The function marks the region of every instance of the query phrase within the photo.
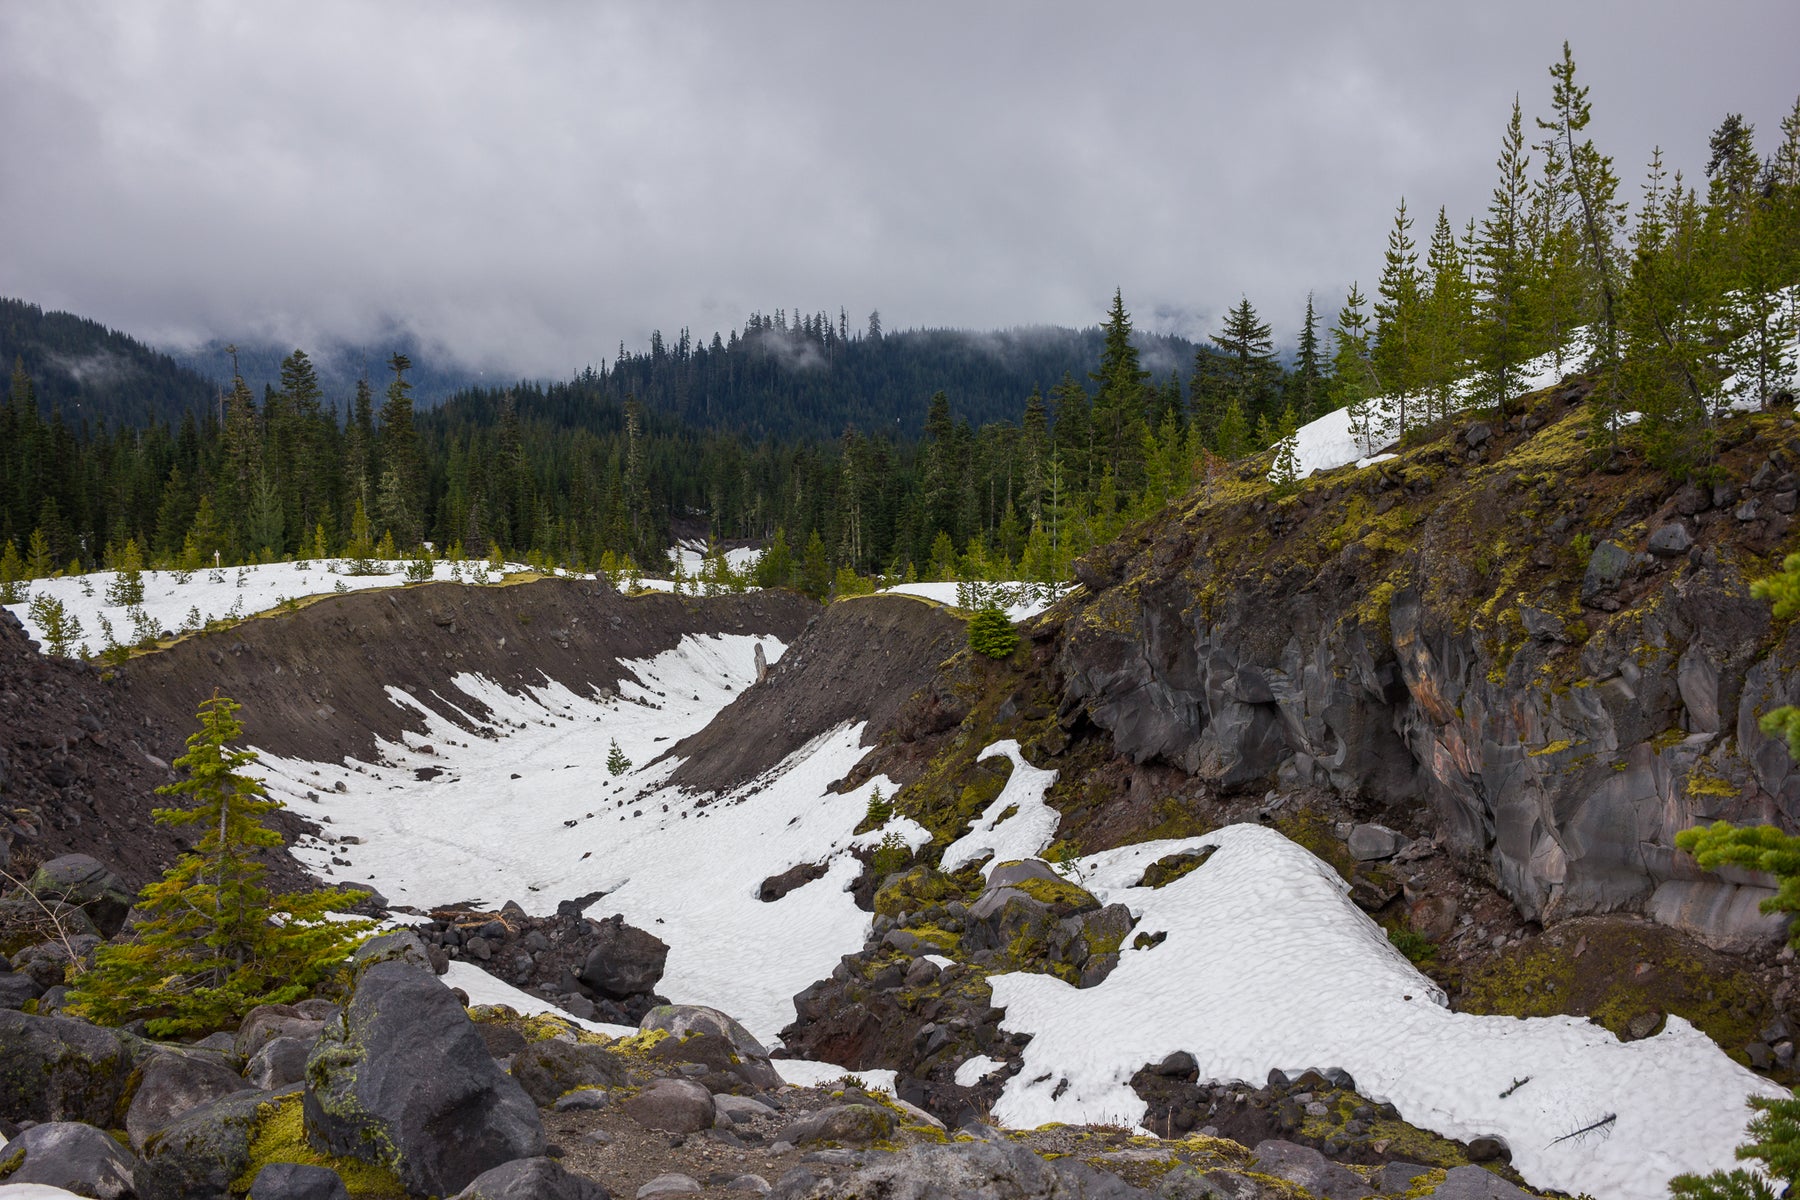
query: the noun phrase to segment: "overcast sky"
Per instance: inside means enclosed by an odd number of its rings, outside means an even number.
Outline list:
[[[740,325],[750,310],[847,308],[857,327],[878,307],[887,327],[1096,323],[1117,285],[1140,325],[1198,336],[1243,293],[1290,340],[1309,288],[1330,308],[1353,277],[1371,285],[1395,202],[1404,194],[1426,233],[1439,203],[1459,222],[1484,205],[1514,92],[1530,117],[1548,110],[1550,65],[1567,37],[1594,98],[1596,134],[1634,195],[1652,145],[1699,177],[1708,133],[1726,111],[1744,112],[1767,150],[1800,91],[1800,5],[1793,0],[1352,4],[838,3],[592,4],[333,3],[105,4],[0,0],[0,293],[91,316],[155,341],[268,335],[299,346],[399,322],[471,362],[555,377],[685,323],[701,336]]]

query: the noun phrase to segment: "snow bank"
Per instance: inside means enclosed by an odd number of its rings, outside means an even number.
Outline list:
[[[508,984],[467,961],[452,961],[442,980],[448,986],[461,989],[469,998],[469,1006],[506,1006],[524,1016],[551,1014],[576,1026],[611,1037],[630,1037],[638,1032],[638,1027],[579,1019],[550,1002]]]
[[[978,760],[998,755],[1008,758],[1014,766],[1001,792],[975,821],[972,830],[945,849],[940,868],[948,874],[991,854],[991,865],[1038,855],[1049,844],[1062,817],[1044,801],[1045,792],[1057,780],[1057,771],[1035,768],[1023,758],[1018,741],[1009,739],[990,745],[978,756]]]
[[[377,762],[328,764],[264,756],[270,790],[333,837],[357,842],[308,840],[295,847],[296,857],[321,875],[375,885],[392,903],[424,908],[467,900],[494,907],[512,898],[533,913],[549,913],[564,898],[606,891],[591,913],[620,913],[672,947],[660,991],[678,1002],[710,1005],[731,1013],[766,1042],[794,1017],[791,997],[862,945],[871,921],[846,892],[862,870],[849,851],[893,833],[915,848],[930,840],[927,830],[904,818],[861,836],[852,832],[866,813],[866,792],[840,796],[827,790],[863,756],[860,724],[827,732],[745,787],[722,795],[691,796],[665,784],[676,762],[653,758],[707,722],[754,679],[756,637],[689,637],[662,656],[624,664],[631,675],[611,698],[577,694],[555,683],[514,694],[475,676],[458,678],[456,688],[491,707],[491,737],[473,737],[391,688],[392,699],[417,711],[428,730],[401,743],[382,742]],[[827,874],[770,904],[757,898],[763,879],[804,863],[827,863]],[[602,766],[613,741],[636,766],[615,779]],[[779,641],[762,639],[771,662],[783,651]],[[421,766],[444,772],[426,782],[415,777]],[[891,795],[894,783],[879,776],[870,782]]]
[[[1124,951],[1119,967],[1099,986],[1080,991],[1051,976],[1017,973],[993,977],[994,1005],[1006,1008],[1005,1029],[1031,1034],[1021,1072],[1008,1083],[994,1114],[1010,1126],[1032,1127],[1049,1121],[1138,1123],[1146,1109],[1127,1083],[1135,1069],[1182,1049],[1195,1055],[1202,1079],[1263,1082],[1271,1068],[1339,1067],[1352,1073],[1363,1095],[1394,1103],[1409,1122],[1459,1140],[1497,1133],[1508,1140],[1515,1165],[1532,1185],[1607,1198],[1661,1195],[1674,1174],[1732,1166],[1748,1120],[1747,1097],[1787,1094],[1726,1057],[1715,1044],[1677,1016],[1654,1038],[1628,1043],[1578,1017],[1522,1019],[1450,1013],[1439,990],[1389,944],[1382,930],[1350,902],[1343,880],[1308,852],[1268,828],[1238,824],[1201,837],[1128,846],[1080,860],[1080,881],[1104,902],[1125,902],[1138,917],[1137,931],[1168,933],[1155,948]],[[1166,854],[1211,845],[1218,849],[1202,867],[1159,890],[1135,886],[1145,867]]]
[[[153,632],[192,630],[218,619],[240,619],[280,607],[286,601],[342,592],[397,587],[406,583],[403,561],[377,563],[384,573],[369,575],[338,574],[342,561],[317,560],[197,570],[183,582],[180,572],[143,570],[144,597],[139,618],[131,607],[108,604],[105,595],[118,576],[113,571],[30,581],[30,597],[48,597],[60,601],[69,615],[79,620],[84,634],[78,641],[90,653],[98,653],[107,645],[101,620],[111,623],[115,641],[126,645],[138,639],[134,623],[145,622]],[[502,577],[479,561],[451,563],[440,561],[434,565],[433,581],[491,582]],[[5,607],[22,621],[31,637],[43,642],[43,630],[29,615],[29,601]],[[505,572],[532,570],[520,564],[507,564]]]
[[[1398,441],[1397,421],[1372,418],[1372,427],[1359,437],[1351,433],[1349,409],[1343,408],[1326,414],[1299,429],[1296,442],[1299,478],[1354,463],[1360,468],[1389,457],[1381,452]],[[1524,363],[1518,369],[1516,389],[1520,394],[1553,386],[1592,354],[1586,327],[1576,331],[1562,359],[1562,370],[1553,356],[1547,353]],[[1739,377],[1734,373],[1721,382],[1720,396],[1737,396],[1722,407],[1743,412],[1760,407],[1757,397],[1740,395]],[[1477,403],[1474,377],[1459,381],[1454,390],[1451,408],[1461,412]],[[1786,369],[1787,386],[1792,387],[1798,376],[1794,364],[1800,361],[1800,338],[1789,348]],[[1791,309],[1800,295],[1800,287],[1783,290],[1781,301]],[[1641,414],[1629,413],[1621,424],[1633,424]]]
[[[974,586],[992,590],[1011,620],[1018,621],[1034,616],[1046,609],[1053,600],[1048,588],[1029,582],[1004,582],[1000,583],[982,583]],[[958,582],[916,582],[896,584],[882,589],[884,593],[917,596],[951,606],[959,605]]]

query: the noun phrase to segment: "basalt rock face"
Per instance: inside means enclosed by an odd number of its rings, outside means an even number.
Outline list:
[[[1080,573],[1093,595],[1064,625],[1057,652],[1064,728],[1097,725],[1132,762],[1171,764],[1221,790],[1261,790],[1277,783],[1328,787],[1378,809],[1428,805],[1450,849],[1484,861],[1525,916],[1539,920],[1610,911],[1640,911],[1720,945],[1744,947],[1780,934],[1781,922],[1757,911],[1773,880],[1748,873],[1703,873],[1672,842],[1677,831],[1714,818],[1800,827],[1800,775],[1783,742],[1760,731],[1760,714],[1800,698],[1800,632],[1777,628],[1748,581],[1775,568],[1792,520],[1800,430],[1771,414],[1733,420],[1719,466],[1727,482],[1706,493],[1627,462],[1592,471],[1579,392],[1537,394],[1475,445],[1456,430],[1376,467],[1313,478],[1297,497],[1277,501],[1250,479],[1100,552]]]

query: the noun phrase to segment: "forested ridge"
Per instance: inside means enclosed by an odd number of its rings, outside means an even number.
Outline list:
[[[1800,259],[1800,103],[1765,151],[1742,116],[1728,113],[1709,138],[1703,189],[1651,158],[1636,206],[1626,200],[1617,165],[1590,138],[1591,103],[1565,47],[1542,116],[1528,122],[1518,101],[1500,131],[1496,184],[1486,211],[1457,223],[1441,208],[1422,237],[1413,208],[1401,200],[1372,296],[1353,283],[1327,331],[1311,297],[1302,298],[1297,352],[1284,364],[1258,308],[1244,297],[1178,371],[1152,374],[1177,343],[1138,336],[1120,294],[1081,358],[1082,337],[882,332],[877,314],[853,334],[846,314],[752,316],[743,330],[698,346],[686,331],[562,383],[464,392],[433,411],[416,411],[405,354],[348,398],[326,397],[309,357],[296,350],[259,398],[239,374],[223,402],[172,422],[74,427],[43,408],[33,372],[16,363],[0,423],[0,542],[17,572],[97,565],[131,540],[152,560],[339,555],[387,534],[401,550],[421,542],[590,568],[610,555],[653,564],[678,526],[724,540],[781,538],[800,558],[860,573],[1008,572],[1059,579],[1075,556],[1245,454],[1274,446],[1277,482],[1292,483],[1295,428],[1333,407],[1379,439],[1406,438],[1471,405],[1497,406],[1516,393],[1533,358],[1592,376],[1596,454],[1640,454],[1675,477],[1705,476],[1714,454],[1714,427],[1728,402],[1766,403],[1791,385]],[[960,362],[987,389],[1014,372],[1011,400],[938,390],[923,363]]]

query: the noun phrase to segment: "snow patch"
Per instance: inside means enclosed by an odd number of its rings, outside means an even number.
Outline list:
[[[960,1087],[972,1087],[995,1071],[1003,1068],[1006,1064],[985,1055],[977,1055],[959,1064],[954,1076],[954,1082]]]
[[[1657,1037],[1624,1044],[1598,1025],[1573,1017],[1523,1019],[1451,1013],[1441,992],[1390,945],[1383,931],[1349,900],[1343,879],[1304,849],[1266,827],[1237,824],[1203,836],[1122,847],[1080,860],[1083,884],[1103,902],[1129,905],[1141,932],[1168,934],[1157,947],[1123,950],[1119,966],[1098,986],[1080,991],[1049,975],[1014,973],[992,977],[993,1004],[1006,1009],[1003,1029],[1029,1034],[1021,1072],[1009,1082],[993,1113],[1011,1127],[1033,1127],[1050,1121],[1140,1123],[1146,1108],[1128,1082],[1140,1067],[1184,1049],[1198,1060],[1200,1079],[1261,1084],[1271,1068],[1340,1067],[1375,1101],[1391,1101],[1412,1124],[1461,1140],[1497,1133],[1508,1140],[1516,1167],[1533,1186],[1606,1197],[1662,1195],[1671,1176],[1734,1166],[1733,1148],[1745,1138],[1748,1096],[1787,1094],[1731,1060],[1708,1038],[1676,1016]],[[1166,854],[1217,846],[1205,865],[1158,890],[1136,886],[1145,868]]]
[[[459,676],[445,702],[477,698],[491,710],[484,736],[472,736],[396,688],[389,697],[418,714],[426,732],[379,743],[376,761],[329,764],[263,756],[270,791],[303,815],[321,821],[325,838],[302,841],[294,855],[321,875],[374,886],[393,903],[428,908],[467,901],[493,907],[513,898],[530,913],[549,914],[562,899],[602,891],[594,915],[618,913],[672,947],[659,991],[678,1002],[709,1005],[729,1012],[767,1043],[794,1017],[792,997],[862,945],[871,923],[848,892],[863,868],[852,852],[894,833],[911,848],[929,841],[929,831],[905,818],[858,836],[867,798],[829,791],[863,755],[860,724],[827,731],[751,783],[729,793],[693,795],[667,785],[676,759],[652,760],[709,720],[754,680],[756,645],[773,661],[784,649],[772,637],[691,636],[663,655],[622,664],[630,672],[615,695],[581,694],[554,683],[513,693],[481,677]],[[828,863],[827,874],[769,904],[758,898],[762,881],[801,863]],[[602,766],[614,740],[635,766],[614,778]],[[869,783],[892,795],[894,782],[878,776]],[[429,766],[441,774],[419,781],[416,772]]]
[[[991,744],[978,757],[978,761],[996,755],[1005,756],[1014,766],[1004,788],[976,820],[970,832],[950,845],[943,854],[941,868],[947,874],[991,854],[993,864],[1036,856],[1048,846],[1061,819],[1059,813],[1044,801],[1045,792],[1056,780],[1059,772],[1035,768],[1024,759],[1018,741],[1009,739]]]

